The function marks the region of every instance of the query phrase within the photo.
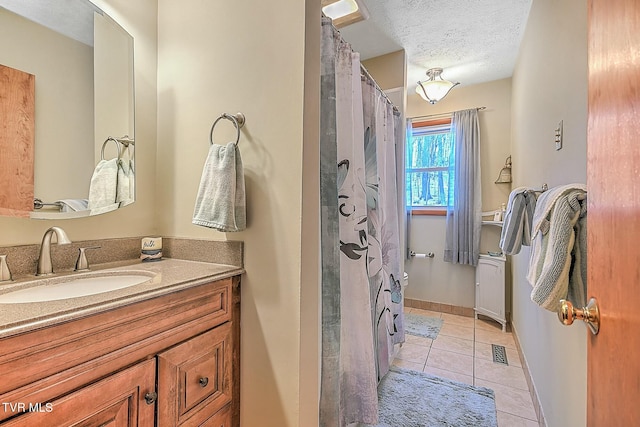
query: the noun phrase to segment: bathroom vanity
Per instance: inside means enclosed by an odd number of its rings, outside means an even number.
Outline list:
[[[134,268],[155,272],[159,279],[122,290],[95,295],[44,303],[0,304],[0,426],[7,426],[173,426],[239,426],[240,312],[240,275],[243,270],[237,267],[189,261],[167,259],[156,263],[137,264]]]

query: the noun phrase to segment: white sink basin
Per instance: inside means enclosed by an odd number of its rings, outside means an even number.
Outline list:
[[[0,294],[0,304],[9,303],[29,303],[61,300],[99,294],[149,282],[153,280],[156,274],[151,272],[136,270],[129,270],[125,271],[114,271],[94,272],[51,278],[42,279],[20,285],[20,289]]]

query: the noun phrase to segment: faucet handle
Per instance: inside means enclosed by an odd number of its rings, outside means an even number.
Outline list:
[[[0,255],[0,282],[6,281],[10,281],[12,280],[12,276],[10,271],[6,260],[7,256],[8,255]]]
[[[87,271],[89,270],[89,266],[85,251],[88,249],[95,249],[102,248],[99,246],[92,246],[90,247],[83,247],[79,248],[79,252],[74,271]]]

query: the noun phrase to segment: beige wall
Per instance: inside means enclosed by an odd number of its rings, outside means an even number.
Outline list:
[[[446,98],[434,105],[427,103],[414,92],[408,94],[407,118],[424,116],[483,106],[488,107],[479,113],[481,132],[481,142],[482,204],[484,210],[498,209],[502,203],[506,203],[511,187],[507,184],[498,185],[494,183],[506,157],[510,154],[511,110],[511,78],[481,84],[454,88]],[[415,259],[406,262],[405,269],[409,274],[410,284],[406,292],[406,298],[436,302],[465,307],[473,307],[475,300],[475,267],[447,263],[443,261],[445,234],[445,216],[419,216],[411,217],[409,242],[412,250],[418,253],[434,252],[434,259]],[[493,226],[484,226],[481,235],[481,252],[498,250],[500,228]]]
[[[317,275],[312,264],[303,270],[301,254],[306,244],[311,255],[317,254],[317,211],[306,212],[302,223],[302,201],[304,188],[318,184],[312,180],[318,166],[309,164],[310,174],[303,172],[303,159],[317,161],[313,144],[304,147],[303,113],[305,106],[305,3],[293,0],[217,2],[159,0],[158,75],[158,136],[157,179],[160,234],[220,240],[244,240],[246,273],[242,282],[241,420],[243,426],[295,426],[306,416],[300,412],[301,387],[308,405],[302,410],[312,411],[317,401],[317,370],[305,360],[307,384],[301,382],[301,334],[317,350],[317,339],[309,338],[317,335]],[[209,147],[209,129],[221,112],[234,113],[238,110],[247,116],[239,146],[245,171],[248,214],[247,231],[226,234],[191,224],[194,204],[202,169]],[[220,121],[214,132],[215,142],[223,145],[236,135],[230,121]],[[315,22],[316,33],[308,33],[310,44],[319,39],[319,23]],[[319,69],[318,55],[306,65],[313,72]],[[301,303],[316,313],[306,313],[301,320]],[[301,281],[315,289],[301,291]],[[320,84],[312,79],[306,82],[316,89]],[[310,233],[302,236],[303,225]],[[310,127],[314,119],[308,116]]]
[[[536,0],[532,6],[513,79],[512,141],[514,186],[530,186],[538,188],[545,182],[551,187],[572,182],[586,183],[587,80],[587,3],[580,0],[560,2],[549,0]],[[558,322],[556,314],[541,309],[530,300],[531,285],[525,279],[529,257],[529,248],[523,247],[522,253],[513,257],[513,324],[536,385],[548,426],[564,425],[570,420],[571,425],[586,425],[586,329],[580,324],[565,328]],[[555,151],[554,130],[560,120],[564,120],[564,147],[559,151]],[[567,380],[572,385],[567,390]]]
[[[125,0],[96,0],[95,3],[122,25],[135,39],[136,120],[137,202],[118,211],[94,217],[61,221],[48,221],[0,217],[0,247],[18,244],[39,243],[45,230],[54,225],[62,226],[72,240],[80,240],[155,234],[154,218],[156,214],[155,203],[156,184],[155,179],[156,128],[156,102],[157,42],[156,38],[157,26],[157,6],[155,1],[151,0],[132,2]],[[57,167],[56,156],[49,156],[43,163],[52,168]],[[93,127],[93,118],[89,120]]]
[[[406,62],[404,49],[394,52],[365,60],[362,63],[383,90],[386,90],[405,86],[405,64]]]
[[[95,111],[95,130],[94,134],[95,142],[94,165],[102,159],[102,148],[105,141],[109,136],[119,138],[124,136],[135,137],[134,116],[134,101],[131,89],[135,87],[133,74],[134,66],[134,56],[133,41],[130,36],[108,17],[94,13],[94,49],[93,53],[94,69],[94,83],[93,87]],[[109,159],[116,157],[118,153],[115,143],[111,142],[105,145],[104,158]],[[129,160],[129,152],[133,150],[122,150],[122,159]]]

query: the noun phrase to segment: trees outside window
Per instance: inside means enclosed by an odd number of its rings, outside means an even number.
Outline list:
[[[449,172],[455,161],[454,156],[454,137],[451,127],[451,119],[413,123],[411,134],[407,141],[406,158],[406,194],[408,206],[416,213],[444,213],[449,202],[453,195],[453,182],[450,178]]]

